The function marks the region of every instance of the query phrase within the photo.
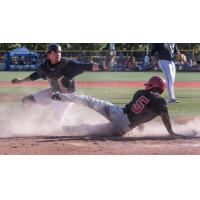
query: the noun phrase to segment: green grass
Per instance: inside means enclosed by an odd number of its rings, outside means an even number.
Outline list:
[[[182,103],[176,104],[171,104],[168,106],[170,114],[173,117],[199,116],[200,110],[200,88],[175,88],[176,98]],[[81,88],[77,88],[77,94],[85,94],[114,103],[120,105],[124,105],[130,101],[135,91],[140,88],[118,87],[113,88],[111,87],[95,87],[91,88],[83,87]],[[154,75],[160,75],[163,73],[147,72],[99,72],[95,73],[91,72],[86,72],[76,77],[76,80],[99,81],[126,81],[135,81],[133,80],[142,81],[146,81],[150,77]],[[1,100],[1,106],[5,105],[18,106],[20,102],[19,100],[24,96],[38,91],[45,88],[43,87],[0,87],[0,93],[8,94],[12,94],[18,97],[19,101],[13,102],[5,101],[5,99]],[[200,75],[198,72],[182,73],[178,72],[175,80],[182,81],[200,81]],[[27,76],[32,72],[0,72],[0,80],[10,80],[16,77],[23,77]],[[163,95],[163,97],[167,97],[166,91]]]
[[[98,81],[144,81],[148,79],[150,77],[156,75],[164,75],[160,72],[84,72],[76,77],[76,80]],[[176,80],[179,81],[199,81],[200,79],[200,72],[177,72],[176,76]],[[17,77],[22,78],[30,75],[33,72],[0,72],[0,80],[10,80]]]

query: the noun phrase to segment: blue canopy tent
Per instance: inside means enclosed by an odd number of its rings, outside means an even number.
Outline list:
[[[15,70],[33,70],[37,68],[38,66],[39,60],[39,56],[38,54],[34,52],[30,52],[27,48],[23,47],[19,48],[19,47],[11,51],[6,53],[5,55],[6,71]]]

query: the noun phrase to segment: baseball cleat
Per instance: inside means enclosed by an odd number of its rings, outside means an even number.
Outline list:
[[[175,99],[171,99],[173,100],[169,100],[168,103],[169,104],[174,103],[178,103],[180,102]]]

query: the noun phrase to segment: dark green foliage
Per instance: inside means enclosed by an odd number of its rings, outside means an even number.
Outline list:
[[[62,47],[64,51],[67,50],[104,50],[108,49],[108,43],[59,43]],[[49,44],[45,43],[0,43],[0,51],[3,52],[8,51],[14,49],[12,48],[20,47],[24,46],[30,50],[35,51],[46,51],[47,45]],[[116,50],[136,50],[147,51],[151,49],[151,43],[116,43]],[[200,51],[200,44],[198,43],[178,43],[178,47],[181,51],[181,49],[188,50],[196,50],[197,52]]]

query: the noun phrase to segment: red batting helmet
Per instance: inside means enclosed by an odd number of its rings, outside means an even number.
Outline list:
[[[166,82],[164,78],[158,76],[154,76],[150,78],[148,82],[144,84],[145,86],[145,90],[149,90],[154,88],[158,88],[163,91],[164,91],[164,90],[166,87]]]

